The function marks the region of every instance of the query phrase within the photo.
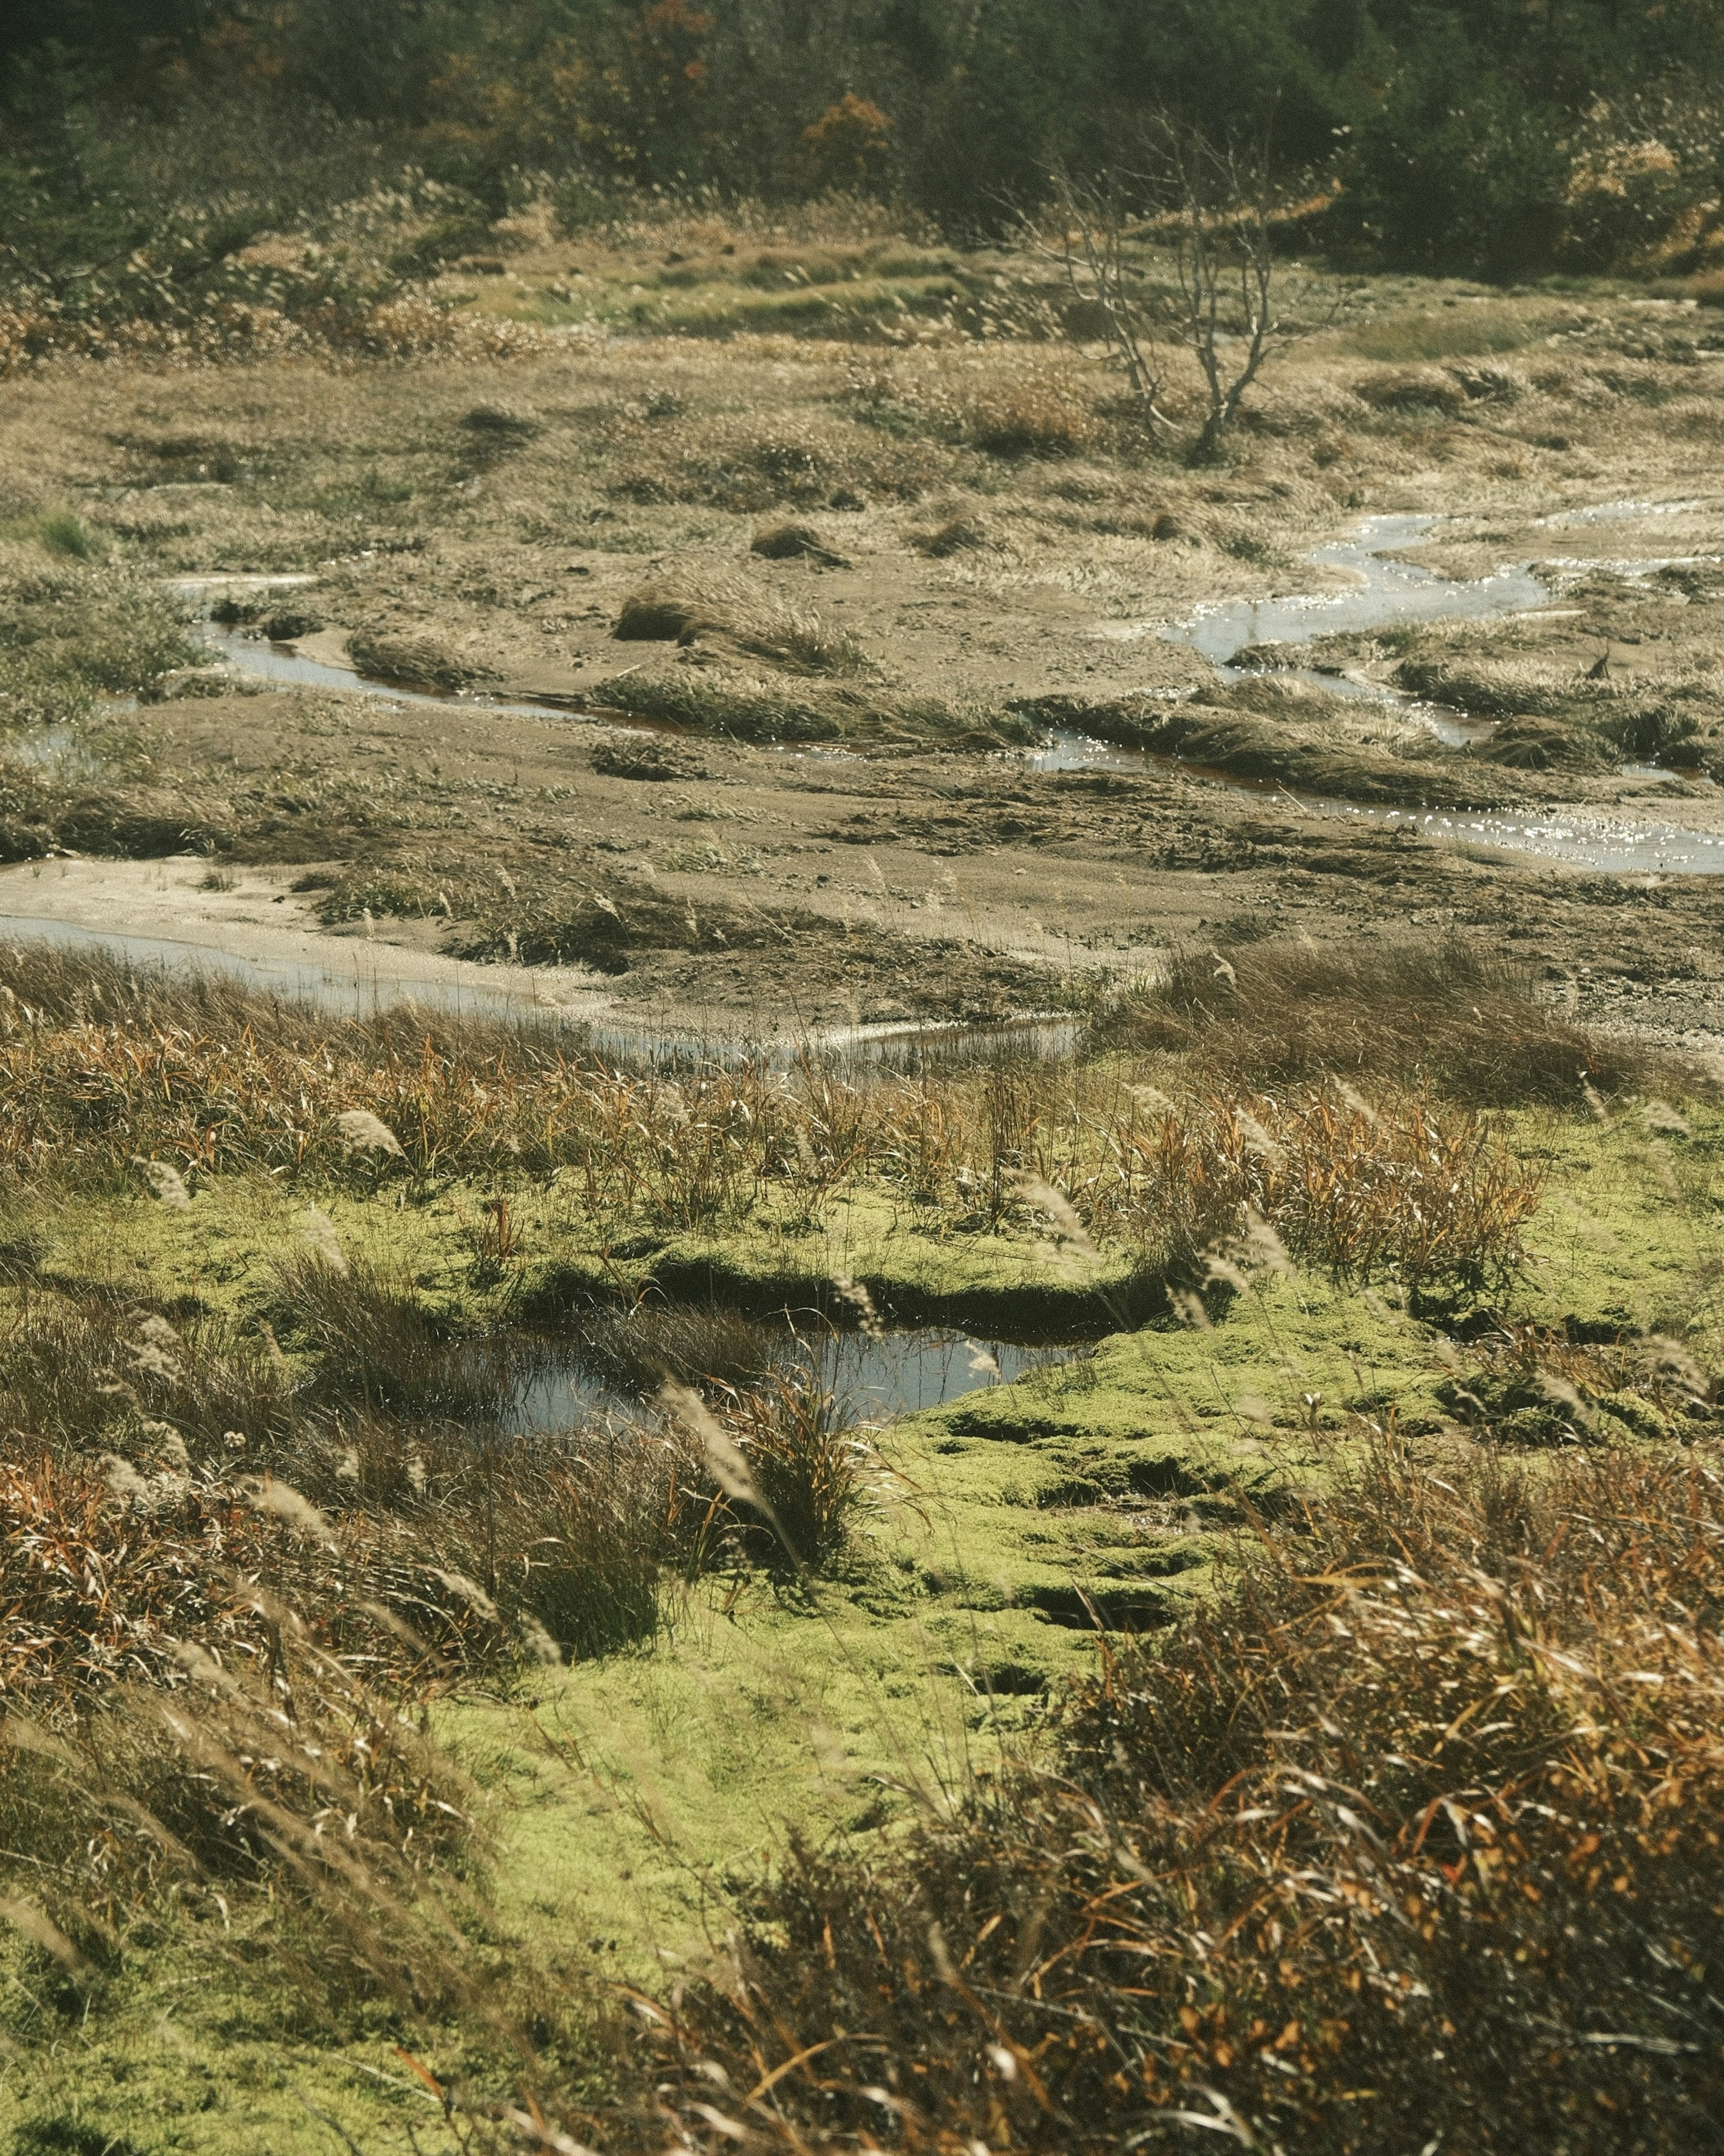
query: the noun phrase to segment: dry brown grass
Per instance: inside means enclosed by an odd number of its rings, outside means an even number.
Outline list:
[[[361,1838],[418,1839],[428,1857],[460,1820],[442,1799],[454,1783],[400,1714],[402,1686],[420,1698],[459,1666],[408,1630],[400,1609],[424,1602],[362,1532],[340,1533],[295,1490],[229,1458],[218,1471],[192,1471],[171,1443],[151,1473],[125,1462],[22,1452],[0,1482],[0,1570],[4,1580],[4,1681],[10,1742],[0,1775],[0,1805],[13,1848],[21,1833],[51,1879],[101,1821],[108,1845],[95,1866],[123,1882],[187,1869],[209,1876],[260,1877],[281,1852],[273,1825],[285,1815],[308,1833],[341,1796],[354,1810]],[[76,1798],[53,1826],[39,1810],[56,1782]],[[212,1779],[211,1728],[225,1729],[223,1759]],[[453,1642],[472,1614],[456,1605],[444,1639]]]
[[[357,666],[369,678],[417,690],[455,691],[495,686],[499,680],[496,670],[482,659],[463,654],[433,634],[392,634],[362,629],[349,638],[349,650]]]
[[[746,660],[763,661],[788,673],[852,675],[869,670],[854,637],[826,623],[813,608],[797,608],[737,578],[708,578],[691,586],[652,585],[625,598],[613,634],[620,640],[668,642]]]
[[[1162,982],[1126,999],[1101,1021],[1103,1037],[1181,1055],[1198,1069],[1249,1084],[1285,1084],[1329,1076],[1402,1083],[1424,1081],[1446,1097],[1479,1105],[1539,1101],[1580,1106],[1583,1081],[1606,1091],[1629,1088],[1650,1072],[1644,1052],[1588,1033],[1537,994],[1525,972],[1470,942],[1403,938],[1342,948],[1265,942],[1179,955]]]
[[[658,2015],[660,2056],[696,2140],[714,2109],[763,2147],[955,2147],[1115,2152],[1199,2124],[1244,2146],[1340,2153],[1429,2145],[1660,2156],[1719,2147],[1721,2013],[1709,1976],[1717,1913],[1720,1657],[1713,1614],[1724,1556],[1724,1488],[1711,1456],[1617,1453],[1537,1472],[1486,1458],[1424,1466],[1390,1445],[1291,1537],[1265,1538],[1226,1589],[1171,1639],[1111,1651],[1060,1710],[1054,1743],[878,1861],[800,1851],[766,1896],[730,1979],[688,1990]]]
[[[1471,1290],[1507,1281],[1524,1260],[1522,1234],[1542,1194],[1539,1174],[1516,1160],[1500,1135],[1472,1115],[1417,1096],[1382,1096],[1375,1107],[1348,1088],[1295,1093],[1290,1098],[1212,1099],[1167,1115],[1131,1151],[1120,1147],[1123,1207],[1156,1222],[1172,1253],[1193,1260],[1211,1243],[1224,1245],[1243,1216],[1271,1220],[1294,1257],[1354,1281],[1386,1274],[1415,1289],[1438,1279]]]
[[[542,352],[547,342],[525,325],[490,318],[465,321],[416,293],[356,309],[313,309],[292,316],[270,306],[232,302],[213,303],[183,322],[141,321],[110,323],[69,313],[51,304],[18,304],[0,309],[0,379],[79,361],[181,371],[214,364],[251,363],[261,360],[400,362],[463,352],[488,361]]]
[[[792,520],[765,526],[756,532],[749,545],[752,553],[771,561],[803,560],[826,567],[844,567],[850,566],[845,558],[833,551],[812,526]]]
[[[1188,959],[1162,989],[1108,1018],[1107,1030],[1155,1047],[1159,1060],[1012,1065],[921,1079],[852,1072],[810,1057],[783,1075],[757,1064],[681,1075],[622,1070],[497,1030],[300,1025],[217,993],[209,1018],[100,978],[75,989],[77,1016],[54,1025],[13,989],[0,1067],[14,1110],[0,1134],[0,1162],[27,1178],[50,1155],[59,1178],[130,1178],[134,1158],[162,1161],[192,1182],[259,1168],[362,1188],[480,1174],[498,1187],[553,1170],[608,1243],[624,1219],[674,1231],[721,1231],[764,1218],[818,1225],[843,1189],[893,1192],[955,1224],[1026,1224],[1017,1188],[1025,1176],[1066,1192],[1095,1237],[1158,1270],[1184,1265],[1253,1205],[1274,1221],[1304,1259],[1355,1275],[1388,1268],[1409,1281],[1479,1281],[1516,1259],[1537,1188],[1467,1103],[1553,1100],[1583,1105],[1582,1081],[1621,1085],[1634,1066],[1525,998],[1511,980],[1461,947],[1411,947],[1368,958],[1248,947],[1230,961]],[[362,1107],[397,1138],[399,1152],[355,1152],[341,1120]],[[71,976],[38,959],[16,978],[64,993]],[[353,1282],[318,1290],[347,1313],[361,1307]],[[1319,1082],[1326,1071],[1369,1086],[1371,1098]],[[1177,1074],[1178,1100],[1157,1091]]]

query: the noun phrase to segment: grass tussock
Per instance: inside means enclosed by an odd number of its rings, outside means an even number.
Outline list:
[[[1241,1219],[1272,1221],[1287,1253],[1345,1281],[1388,1276],[1416,1289],[1437,1280],[1471,1291],[1505,1282],[1524,1261],[1523,1232],[1542,1195],[1540,1176],[1516,1158],[1500,1135],[1467,1111],[1438,1106],[1424,1096],[1383,1097],[1375,1107],[1347,1086],[1310,1091],[1288,1101],[1213,1099],[1163,1116],[1124,1179],[1136,1168],[1147,1188],[1132,1194],[1144,1211],[1161,1222],[1171,1250],[1188,1260],[1225,1247]],[[1225,1257],[1210,1256],[1210,1269],[1226,1278]]]
[[[363,629],[349,636],[349,653],[359,671],[372,679],[417,690],[454,693],[494,685],[499,678],[495,669],[475,655],[459,651],[432,634],[391,634]]]
[[[1609,675],[1608,663],[1596,679],[1582,670],[1515,654],[1492,660],[1444,650],[1436,639],[1429,639],[1426,650],[1415,649],[1398,662],[1395,678],[1416,696],[1505,721],[1482,750],[1491,760],[1527,768],[1610,768],[1624,757],[1665,760],[1673,764],[1711,763],[1716,752],[1704,746],[1711,705],[1703,665],[1688,665],[1656,687]]]
[[[1587,1033],[1536,994],[1526,973],[1470,942],[1403,940],[1337,949],[1268,942],[1180,954],[1161,982],[1126,998],[1101,1021],[1103,1037],[1185,1057],[1195,1066],[1244,1084],[1282,1084],[1330,1077],[1429,1084],[1444,1097],[1481,1106],[1539,1102],[1578,1106],[1585,1084],[1607,1092],[1629,1088],[1644,1071],[1644,1053]]]
[[[719,1396],[747,1477],[743,1488],[728,1492],[736,1501],[727,1523],[757,1559],[811,1578],[844,1550],[859,1516],[870,1507],[875,1478],[874,1456],[849,1426],[839,1398],[806,1368],[768,1371],[746,1388],[732,1388]]]
[[[762,1898],[731,1979],[690,1987],[659,2022],[661,2061],[691,2119],[712,2102],[766,2147],[868,2146],[889,2118],[893,2147],[1117,2151],[1199,2124],[1244,2146],[1342,2153],[1449,2141],[1480,2149],[1667,2152],[1715,2146],[1722,2027],[1710,1977],[1719,1895],[1720,1656],[1710,1612],[1724,1585],[1724,1488],[1709,1457],[1617,1452],[1538,1472],[1484,1455],[1434,1469],[1388,1445],[1295,1535],[1265,1539],[1222,1593],[1172,1635],[1111,1651],[1060,1707],[1053,1743],[877,1861],[801,1850]]]
[[[982,697],[909,692],[841,681],[822,682],[811,679],[794,687],[722,664],[711,667],[670,669],[616,677],[603,686],[603,705],[634,718],[750,742],[846,741],[859,747],[947,747],[988,751],[1034,744],[1039,731],[1031,719]]]
[[[766,526],[756,532],[750,543],[751,552],[765,559],[780,562],[800,559],[822,567],[845,567],[850,566],[844,557],[832,550],[813,527],[794,520]]]
[[[697,590],[664,585],[650,586],[624,598],[613,635],[621,640],[675,642],[685,648],[765,662],[783,671],[813,675],[854,675],[868,670],[855,638],[824,621],[814,610],[790,607],[739,580],[711,580]],[[779,531],[795,534],[801,527],[782,526]]]

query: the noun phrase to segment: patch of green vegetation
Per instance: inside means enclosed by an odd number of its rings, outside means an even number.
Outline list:
[[[1126,1253],[1084,1277],[1032,1238],[983,1230],[956,1234],[875,1192],[862,1191],[833,1203],[823,1228],[812,1231],[787,1208],[762,1207],[758,1218],[715,1234],[690,1232],[605,1212],[590,1216],[562,1183],[526,1182],[510,1196],[511,1260],[501,1270],[478,1261],[495,1185],[462,1180],[445,1183],[408,1204],[402,1195],[232,1175],[196,1183],[189,1207],[163,1207],[141,1194],[68,1202],[33,1219],[43,1244],[35,1270],[44,1282],[142,1294],[170,1307],[203,1308],[244,1321],[268,1312],[274,1262],[297,1250],[306,1207],[321,1208],[352,1256],[395,1277],[439,1324],[463,1332],[482,1332],[511,1312],[540,1323],[557,1322],[587,1301],[633,1303],[644,1296],[767,1313],[835,1307],[834,1279],[859,1279],[895,1323],[953,1324],[1029,1337],[1095,1331],[1164,1302],[1159,1276]]]
[[[1447,300],[1439,307],[1406,307],[1380,315],[1367,324],[1350,330],[1339,340],[1342,350],[1359,357],[1383,362],[1410,362],[1511,352],[1536,341],[1544,325],[1533,310],[1482,298]]]
[[[1373,1475],[1485,1476],[1511,1455],[1533,1482],[1583,1453],[1683,1460],[1672,1440],[1710,1429],[1721,1321],[1715,1221],[1724,1108],[1637,1099],[1651,1066],[1592,1052],[1493,959],[1449,947],[1335,958],[1254,944],[1184,961],[1114,1013],[1083,1058],[865,1084],[593,1070],[494,1029],[401,1036],[396,1019],[304,1030],[220,990],[145,991],[109,973],[18,970],[41,1022],[7,1039],[31,1165],[8,1186],[6,1409],[41,1455],[12,1462],[11,1533],[35,1532],[55,1488],[83,1491],[85,1536],[185,1535],[172,1506],[216,1505],[223,1536],[252,1535],[264,1581],[368,1667],[376,1608],[412,1627],[402,1696],[466,1773],[475,1964],[556,1969],[572,1999],[615,1977],[653,1992],[699,1971],[811,1840],[835,1863],[896,1863],[918,1825],[949,1819],[1044,1753],[1051,1702],[1136,1634],[1167,1634],[1169,1656],[1250,1573],[1249,1551],[1296,1552]],[[382,2142],[423,2102],[390,2043],[484,2092],[500,2084],[473,2032],[390,2002],[369,1975],[346,2015],[325,2013],[317,1971],[294,1976],[291,2023],[264,2020],[265,1987],[302,1948],[290,1903],[245,1878],[222,1916],[223,1979],[181,2002],[216,1918],[132,1914],[77,2037],[85,2071],[74,2089],[38,2003],[13,2008],[24,2056],[9,2091],[19,2134],[121,2136],[140,2149],[246,2148],[229,2091],[255,2074],[266,2145],[297,2153],[332,2130]],[[849,1481],[811,1569],[788,1562],[764,1529],[771,1373],[742,1312],[785,1310],[1065,1341],[1024,1372],[875,1431],[803,1417]],[[1373,1193],[1411,1187],[1432,1226],[1449,1158],[1477,1170],[1490,1263],[1403,1261],[1403,1244],[1357,1233]],[[639,1400],[667,1376],[701,1393],[674,1414],[508,1441],[522,1377],[571,1367]],[[1209,1095],[1253,1134],[1244,1158],[1265,1214],[1178,1212],[1223,1159],[1199,1142]],[[1100,1131],[1141,1183],[1126,1210],[1067,1140]],[[1326,1242],[1306,1201],[1324,1179],[1352,1194]],[[1426,1097],[1408,1093],[1424,1036],[1447,1027]],[[152,2004],[184,2038],[141,2058]],[[713,1491],[728,1445],[756,1484]],[[1338,1040],[1369,1100],[1329,1081]],[[1024,1179],[1032,1158],[1073,1194]]]
[[[69,514],[41,521],[35,529],[36,546],[0,546],[0,726],[59,724],[90,718],[101,695],[148,695],[170,670],[197,663],[202,654],[188,631],[189,608],[156,583],[126,565],[98,562],[95,543],[83,522]]]
[[[704,1960],[735,1894],[785,1853],[791,1831],[863,1847],[998,1755],[998,1729],[1022,1721],[1022,1697],[989,1698],[986,1672],[1008,1668],[1038,1690],[1088,1658],[1085,1642],[1009,1609],[985,1614],[941,1605],[923,1585],[910,1551],[857,1559],[857,1578],[822,1587],[811,1602],[777,1599],[762,1581],[714,1582],[689,1594],[670,1634],[654,1648],[534,1676],[526,1697],[509,1705],[474,1702],[444,1711],[439,1733],[506,1797],[498,1878],[505,1912],[523,1928],[588,1941],[599,1973],[644,1984]]]
[[[1515,1306],[1526,1319],[1601,1337],[1644,1331],[1687,1341],[1700,1361],[1710,1363],[1724,1347],[1724,1286],[1718,1235],[1724,1156],[1724,1114],[1709,1103],[1685,1101],[1672,1127],[1661,1111],[1629,1103],[1592,1125],[1552,1114],[1512,1118],[1516,1151],[1545,1170],[1545,1199],[1526,1232],[1531,1260]]]
[[[291,1926],[249,1907],[227,1917],[213,1900],[198,1895],[190,1917],[169,1903],[131,1924],[105,1967],[84,1984],[72,1983],[50,1957],[13,1934],[0,1948],[8,2002],[3,2020],[15,2049],[0,2098],[0,2139],[19,2156],[325,2156],[339,2133],[365,2147],[403,2143],[408,2123],[423,2131],[437,2116],[394,2052],[392,2030],[375,2028],[376,2011],[357,2011],[345,2030],[308,2020],[294,2001],[260,1980],[266,1968],[298,1963]]]
[[[592,1932],[637,1981],[661,1955],[698,1960],[709,1908],[784,1849],[787,1830],[864,1841],[984,1773],[1062,1676],[1089,1662],[1098,1627],[1134,1630],[1170,1623],[1226,1558],[1228,1527],[1274,1512],[1353,1456],[1362,1414],[1413,1432],[1444,1419],[1430,1387],[1435,1365],[1419,1327],[1379,1301],[1298,1278],[1254,1291],[1215,1328],[1131,1333],[895,1425],[878,1440],[889,1474],[844,1563],[803,1597],[771,1593],[762,1581],[707,1582],[691,1594],[654,1648],[531,1678],[532,1708],[470,1704],[447,1713],[442,1725],[463,1756],[509,1791],[505,1892],[518,1917]]]
[[[1155,1629],[1172,1622],[1229,1563],[1229,1527],[1276,1518],[1357,1465],[1374,1426],[1414,1449],[1454,1423],[1443,1394],[1449,1364],[1424,1326],[1380,1296],[1300,1276],[1259,1281],[1212,1327],[1132,1332],[896,1424],[879,1442],[895,1478],[844,1566],[806,1603],[712,1582],[690,1595],[669,1634],[650,1650],[534,1679],[531,1726],[513,1708],[464,1707],[445,1725],[464,1755],[495,1768],[516,1808],[505,1831],[512,1906],[597,1935],[628,1974],[701,1960],[710,1909],[782,1851],[787,1825],[856,1848],[986,1771],[1063,1675],[1089,1662],[1097,1628]],[[1646,1403],[1630,1394],[1614,1442],[1658,1435]]]
[[[101,551],[100,541],[80,516],[68,509],[46,511],[34,521],[33,535],[48,552],[87,562],[98,558]]]
[[[1453,1424],[1454,1350],[1392,1299],[1298,1275],[1260,1278],[1208,1328],[1161,1327],[1107,1337],[1093,1348],[898,1424],[880,1442],[897,1481],[860,1537],[849,1568],[818,1588],[810,1606],[708,1584],[654,1650],[537,1681],[531,1736],[496,1708],[464,1709],[449,1727],[463,1751],[495,1763],[520,1807],[508,1831],[510,1890],[546,1921],[587,1927],[626,1972],[700,1963],[711,1908],[783,1851],[787,1821],[856,1851],[991,1766],[1001,1740],[1034,1723],[1041,1694],[1090,1658],[1095,1627],[1170,1624],[1229,1561],[1230,1524],[1275,1518],[1356,1465],[1374,1427],[1418,1450]],[[1656,1145],[1626,1122],[1609,1130],[1545,1116],[1520,1127],[1553,1178],[1537,1261],[1499,1322],[1550,1321],[1560,1309],[1602,1332],[1660,1322],[1686,1261],[1660,1229],[1670,1199]],[[1601,1399],[1605,1442],[1657,1441],[1672,1424],[1638,1394]],[[1684,1144],[1686,1201],[1706,1208],[1724,1118],[1712,1113]],[[1565,1229],[1579,1190],[1609,1237],[1587,1243]]]

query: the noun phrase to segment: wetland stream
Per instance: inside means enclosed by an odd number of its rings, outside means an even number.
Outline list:
[[[1175,625],[1152,620],[1109,624],[1100,633],[1119,642],[1152,636],[1188,644],[1208,658],[1224,680],[1238,682],[1266,673],[1338,696],[1388,705],[1452,748],[1490,738],[1496,723],[1415,699],[1403,691],[1334,671],[1235,665],[1239,654],[1329,634],[1367,632],[1413,624],[1492,619],[1547,606],[1553,595],[1526,562],[1507,562],[1489,577],[1465,583],[1393,557],[1395,552],[1427,543],[1442,519],[1430,515],[1396,514],[1365,518],[1352,537],[1317,548],[1306,559],[1357,578],[1357,588],[1347,592],[1215,603]],[[1407,810],[1293,793],[1272,783],[1207,773],[1214,782],[1240,792],[1278,798],[1306,814],[1414,832],[1424,838],[1494,848],[1608,873],[1709,874],[1724,872],[1724,837],[1599,808],[1574,807],[1527,812],[1436,808]],[[1029,759],[1039,770],[1142,770],[1167,764],[1167,757],[1065,731]],[[1690,502],[1660,506],[1628,502],[1568,512],[1546,521],[1553,525],[1598,523],[1686,510]],[[1648,574],[1671,562],[1660,557],[1600,564],[1627,576]],[[1653,781],[1674,776],[1653,766],[1624,765],[1623,775]]]
[[[1180,624],[1151,619],[1104,624],[1095,634],[1114,642],[1152,638],[1187,644],[1210,660],[1223,680],[1238,682],[1267,671],[1336,696],[1389,706],[1451,748],[1489,738],[1496,724],[1337,671],[1236,665],[1239,654],[1326,634],[1513,616],[1547,606],[1553,595],[1526,562],[1507,562],[1490,576],[1465,583],[1394,557],[1429,542],[1443,519],[1429,514],[1394,513],[1364,517],[1352,534],[1312,550],[1309,562],[1356,578],[1352,590],[1208,603]],[[1603,808],[1578,807],[1531,811],[1385,808],[1179,766],[1244,794],[1275,796],[1306,814],[1413,831],[1429,839],[1486,847],[1608,874],[1707,874],[1724,872],[1724,837]],[[568,716],[572,705],[413,691],[363,676],[356,670],[206,621],[201,630],[213,649],[237,670],[285,685],[383,696],[406,703],[541,716]],[[1146,771],[1175,761],[1151,751],[1110,744],[1072,730],[1057,730],[1025,759],[1035,771]],[[1552,526],[1595,524],[1680,511],[1692,505],[1623,502],[1563,512],[1546,521]],[[1661,557],[1601,564],[1628,576],[1647,574],[1668,563]],[[1653,781],[1674,776],[1653,767],[1625,765],[1624,775]],[[629,723],[595,703],[582,715],[617,725]],[[228,579],[182,580],[181,590],[209,590]]]
[[[767,1015],[748,1023],[721,988],[717,1009],[679,994],[660,1018],[618,1009],[616,984],[581,964],[528,967],[463,959],[366,934],[326,933],[308,905],[278,913],[263,891],[248,888],[230,904],[169,896],[180,889],[151,870],[145,884],[94,860],[69,862],[75,877],[108,877],[80,906],[21,867],[11,872],[12,903],[0,896],[0,939],[112,955],[141,974],[202,974],[279,1000],[344,1016],[370,1016],[393,1007],[513,1023],[547,1032],[618,1065],[674,1068],[758,1060],[784,1068],[805,1055],[842,1065],[914,1069],[1008,1056],[1069,1055],[1079,1035],[1075,1021],[1033,1009],[1042,998],[1027,980],[1016,992],[1032,1015],[967,1018],[957,997],[942,1017],[903,1009],[901,989],[812,1021],[788,1024],[782,1014],[807,1007],[799,988],[758,1005]],[[1332,633],[1537,613],[1553,594],[1526,559],[1466,582],[1398,557],[1430,541],[1443,520],[1424,514],[1365,517],[1350,535],[1312,551],[1312,563],[1353,579],[1349,589],[1201,605],[1185,617],[1110,624],[1088,632],[1126,645],[1142,638],[1187,645],[1235,683],[1259,671],[1377,703],[1455,747],[1488,734],[1493,721],[1426,703],[1384,685],[1330,671],[1275,666],[1273,648]],[[1410,835],[1528,861],[1642,877],[1724,873],[1724,826],[1709,806],[1689,826],[1642,817],[1637,806],[1608,801],[1488,809],[1387,805],[1294,790],[1067,731],[1054,734],[1019,763],[1039,772],[1181,773],[1221,799],[1249,801],[1311,823]],[[411,756],[407,716],[436,711],[551,722],[552,753],[585,772],[569,704],[426,693],[372,681],[341,663],[339,637],[323,632],[304,649],[205,622],[200,634],[233,670],[279,685],[365,697],[389,733],[386,757]],[[741,848],[739,874],[762,875],[773,855],[834,854],[829,810],[805,810],[802,844],[776,844],[778,811],[750,805],[757,781],[741,763],[717,800],[652,790],[651,810],[723,821],[761,815],[760,854]],[[949,917],[962,904],[978,967],[993,953],[1049,945],[1037,886],[1053,872],[1048,859],[1013,870],[1038,918],[1024,923],[1003,906],[977,924],[955,880],[931,902]],[[921,938],[952,933],[926,921],[930,899],[889,884],[873,852],[859,856],[875,887],[836,902],[847,946],[852,921],[914,916]],[[624,874],[649,881],[692,849],[650,825],[620,843],[601,824],[598,845],[640,860]],[[80,741],[64,728],[13,743],[12,760],[83,772]],[[218,578],[177,579],[181,593],[207,603],[218,593],[296,588],[314,578]],[[1660,513],[1658,504],[1609,503],[1552,515],[1547,525],[1580,527]],[[877,762],[834,749],[824,770],[858,774],[857,803],[868,802]],[[1152,969],[1170,933],[1163,928],[1128,963]],[[931,871],[906,856],[893,870],[900,880]],[[1670,773],[1626,767],[1627,777],[1675,783]],[[1609,566],[1640,575],[1658,564],[1638,560]],[[720,870],[738,849],[707,847]],[[618,872],[594,863],[594,887]],[[810,802],[844,790],[823,781]],[[877,824],[880,812],[842,819]],[[842,871],[812,882],[844,884]]]

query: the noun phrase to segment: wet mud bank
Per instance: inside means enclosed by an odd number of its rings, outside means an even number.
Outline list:
[[[1172,1307],[1167,1275],[1155,1265],[1109,1270],[1098,1281],[1053,1278],[1042,1268],[1019,1267],[1024,1277],[1014,1278],[1003,1267],[998,1277],[928,1280],[865,1268],[857,1279],[887,1323],[900,1329],[962,1327],[979,1335],[1018,1341],[1080,1341],[1167,1317]],[[718,1248],[671,1250],[640,1265],[635,1276],[640,1288],[672,1307],[726,1309],[762,1322],[791,1309],[817,1314],[828,1322],[854,1319],[829,1270],[788,1255],[777,1263],[757,1252],[730,1252]],[[603,1293],[604,1284],[588,1268],[560,1270],[553,1265],[523,1302],[523,1312],[544,1325],[566,1322]]]

